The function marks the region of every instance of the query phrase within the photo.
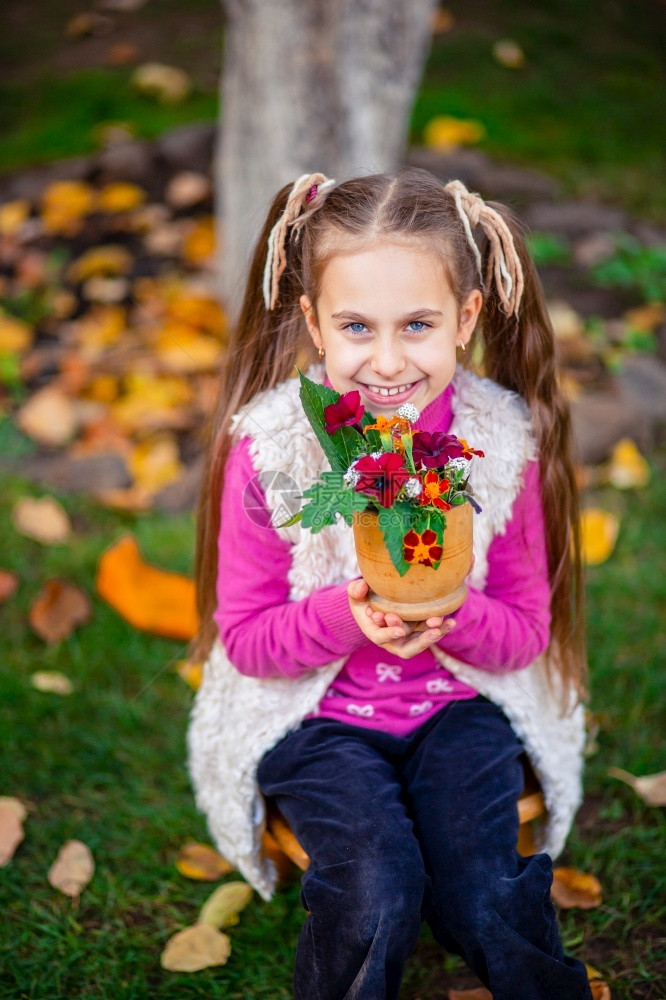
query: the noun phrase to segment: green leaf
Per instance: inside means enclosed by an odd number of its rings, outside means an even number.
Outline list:
[[[338,513],[342,515],[348,524],[352,523],[354,510],[364,510],[368,504],[368,499],[343,483],[343,473],[333,471],[324,471],[321,475],[321,481],[316,482],[304,492],[303,496],[311,500],[302,512],[303,516],[302,521],[303,526],[316,533],[326,526],[336,523]]]
[[[404,559],[403,550],[403,541],[404,537],[413,525],[415,510],[410,504],[398,501],[390,508],[380,508],[378,514],[378,523],[383,535],[386,546],[394,566],[401,576],[404,576],[411,565]]]
[[[341,427],[332,435],[327,433],[325,427],[324,408],[329,405],[338,401],[340,394],[311,380],[297,368],[301,384],[300,397],[306,415],[333,470],[341,472],[345,472],[360,453],[365,453],[366,448],[362,436],[350,426]]]

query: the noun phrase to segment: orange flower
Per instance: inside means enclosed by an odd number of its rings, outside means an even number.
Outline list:
[[[448,491],[450,486],[450,481],[444,477],[440,477],[434,470],[428,470],[424,476],[420,477],[423,484],[423,490],[420,496],[420,504],[426,506],[433,506],[441,510],[451,510],[451,505],[441,497]]]

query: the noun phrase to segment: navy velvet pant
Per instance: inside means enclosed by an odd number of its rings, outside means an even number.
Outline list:
[[[267,753],[259,764],[258,778],[263,794],[273,797],[312,861],[302,880],[301,902],[309,913],[299,938],[294,973],[295,1000],[382,1000],[397,997],[405,962],[417,943],[423,918],[428,921],[435,937],[447,950],[461,955],[498,1000],[591,1000],[584,964],[564,954],[549,892],[552,879],[551,858],[544,852],[525,859],[516,850],[518,827],[517,801],[523,788],[522,747],[501,709],[479,696],[449,704],[405,739],[324,718],[308,719]]]

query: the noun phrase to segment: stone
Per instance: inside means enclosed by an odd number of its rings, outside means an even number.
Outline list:
[[[0,179],[0,201],[22,198],[34,203],[38,202],[44,189],[54,182],[62,180],[79,181],[86,179],[90,164],[88,159],[84,157],[75,157],[24,170],[19,173],[6,176]]]
[[[117,180],[130,181],[147,184],[150,178],[152,163],[152,152],[149,144],[138,140],[131,140],[112,144],[99,152],[93,161],[92,167],[99,182],[104,183]]]
[[[617,376],[617,381],[623,396],[644,411],[646,419],[657,432],[666,424],[666,366],[652,355],[636,353],[624,356],[621,370]]]
[[[155,497],[155,507],[167,513],[179,513],[194,510],[198,499],[204,465],[204,456],[201,455],[186,468],[184,475],[158,492]]]
[[[155,148],[157,156],[161,157],[172,170],[188,170],[210,175],[216,131],[215,123],[196,123],[183,126],[168,132],[157,140]]]
[[[583,237],[575,242],[573,248],[573,256],[576,263],[582,267],[589,268],[611,257],[616,250],[616,241],[608,232],[597,232]]]
[[[632,400],[627,400],[616,384],[607,391],[583,393],[571,402],[574,446],[574,459],[578,464],[594,465],[604,462],[609,458],[614,445],[623,437],[629,437],[635,442],[641,452],[645,453],[654,443],[652,428],[646,423],[644,411]]]
[[[627,216],[625,212],[593,201],[580,199],[576,200],[551,202],[547,201],[536,202],[526,209],[525,220],[532,230],[561,233],[573,237],[579,236],[591,232],[624,230],[627,225]]]
[[[17,460],[12,463],[15,469],[28,478],[50,488],[77,493],[89,493],[99,490],[129,487],[132,481],[124,461],[120,456],[114,453],[104,453],[82,458],[72,458],[64,453],[44,455],[34,455]]]

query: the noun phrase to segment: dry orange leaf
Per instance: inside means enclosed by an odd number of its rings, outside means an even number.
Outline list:
[[[135,538],[127,534],[105,551],[99,560],[96,579],[97,592],[130,623],[140,629],[179,640],[190,640],[198,631],[198,618],[196,610],[194,581],[181,574],[163,570],[150,565],[144,561]]]
[[[484,987],[481,986],[470,989],[462,990],[449,989],[448,994],[449,1000],[492,1000],[492,994]]]
[[[170,938],[161,954],[160,961],[161,967],[169,971],[192,972],[206,968],[225,964],[231,952],[231,944],[228,937],[207,923],[198,923],[177,933]]]
[[[25,807],[19,799],[6,796],[0,796],[0,867],[7,865],[12,858],[18,846],[24,838],[23,822],[27,814]]]
[[[478,142],[485,137],[486,131],[484,127],[480,122],[470,119],[460,119],[443,115],[432,118],[425,127],[423,137],[425,146],[443,151],[449,150],[462,145],[470,145]]]
[[[20,354],[26,351],[31,346],[33,338],[33,329],[26,323],[11,316],[0,314],[0,355],[13,354]]]
[[[136,485],[129,487],[95,491],[92,495],[95,500],[102,505],[117,510],[131,512],[142,512],[150,510],[153,506],[154,500],[153,494]]]
[[[78,283],[84,282],[93,277],[100,276],[111,276],[124,275],[130,270],[132,263],[132,256],[124,247],[117,245],[105,245],[91,248],[69,266],[66,273],[67,279]]]
[[[582,550],[584,562],[588,565],[598,565],[604,562],[611,554],[614,548],[619,529],[619,519],[611,513],[598,508],[587,508],[581,512],[581,528]]]
[[[48,643],[55,643],[67,638],[76,627],[88,621],[91,615],[91,608],[88,596],[77,587],[61,579],[52,579],[45,582],[41,591],[32,603],[29,612],[29,621],[31,626],[38,635]]]
[[[184,422],[183,408],[192,402],[192,390],[185,380],[179,376],[153,376],[148,374],[135,372],[128,375],[125,381],[125,394],[111,405],[112,416],[120,427],[129,432],[144,430],[154,430],[171,427],[176,428],[182,426]]]
[[[600,881],[594,876],[569,867],[558,867],[553,870],[553,881],[551,889],[551,897],[562,908],[576,908],[589,909],[598,907],[602,901],[602,890]]]
[[[96,207],[100,211],[106,213],[115,213],[131,211],[144,203],[146,196],[145,190],[134,184],[125,182],[116,182],[105,185],[98,194]]]
[[[77,426],[76,412],[72,401],[58,386],[50,385],[35,392],[18,412],[16,422],[23,432],[40,443],[52,446],[60,446],[69,441],[75,433]]]
[[[657,806],[666,806],[666,771],[661,772],[637,778],[621,768],[613,767],[608,770],[609,776],[617,778],[631,786],[634,790],[648,805]]]
[[[269,831],[264,830],[262,837],[261,853],[275,863],[279,883],[286,883],[292,878],[294,870],[294,866],[292,862],[284,853],[275,839]]]
[[[455,18],[452,12],[446,8],[440,7],[434,11],[431,17],[431,30],[434,35],[442,35],[451,31],[455,24]]]
[[[176,662],[176,668],[178,673],[193,690],[199,690],[203,676],[203,662],[192,662],[184,659]]]
[[[14,594],[18,588],[19,580],[18,574],[0,568],[0,604],[10,599]]]
[[[70,324],[68,328],[82,352],[86,358],[96,358],[105,350],[116,342],[120,336],[127,328],[127,315],[124,307],[111,304],[96,304],[85,315]]]
[[[149,493],[156,493],[165,486],[181,478],[183,471],[183,467],[180,461],[178,444],[173,434],[163,433],[146,439],[135,446],[128,460],[128,466],[134,478],[136,486]]]
[[[204,881],[214,881],[220,879],[233,870],[233,866],[211,846],[196,842],[189,842],[184,845],[179,852],[175,865],[178,871],[187,878]]]
[[[589,984],[592,994],[593,1000],[611,1000],[611,992],[609,986],[605,981],[598,979],[592,979]]]
[[[175,373],[187,373],[199,370],[214,370],[218,367],[223,350],[223,346],[219,340],[204,334],[180,322],[168,321],[163,325],[155,343],[155,353],[164,366]]]
[[[76,899],[92,877],[94,872],[94,861],[91,853],[86,844],[78,840],[70,840],[62,846],[48,874],[49,883],[64,894]]]
[[[226,317],[220,306],[214,299],[204,296],[180,293],[172,296],[169,301],[168,306],[169,315],[175,320],[221,337],[226,334]]]
[[[632,329],[649,332],[653,331],[666,317],[666,307],[663,303],[657,302],[653,302],[648,304],[631,309],[624,314],[624,318]]]
[[[71,531],[71,526],[68,516],[60,504],[54,499],[50,497],[44,497],[40,499],[25,497],[18,500],[12,511],[12,520],[15,528],[22,534],[44,544],[56,544],[67,540]]]
[[[69,678],[61,672],[56,670],[34,671],[31,676],[31,684],[35,689],[45,693],[55,693],[60,695],[67,696],[73,692],[74,688]]]
[[[606,468],[607,479],[609,483],[619,489],[641,488],[647,485],[650,479],[650,468],[648,463],[639,451],[632,439],[622,438],[613,449],[610,460]]]

